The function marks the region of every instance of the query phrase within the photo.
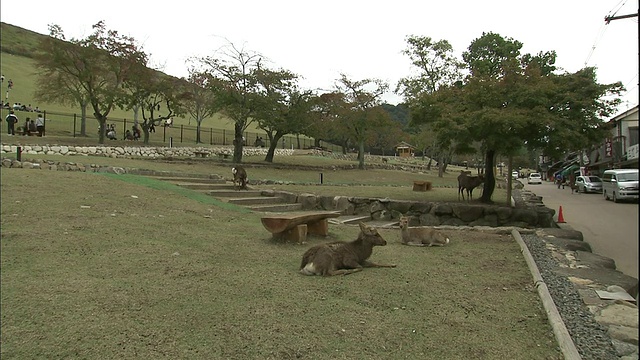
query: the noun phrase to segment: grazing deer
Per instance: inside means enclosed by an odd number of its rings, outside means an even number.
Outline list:
[[[380,235],[375,227],[365,225],[364,223],[360,222],[360,234],[356,240],[349,242],[335,242],[317,245],[308,249],[303,256],[300,268],[300,272],[305,275],[320,275],[324,276],[345,275],[360,271],[365,267],[396,267],[395,263],[391,265],[376,264],[367,260],[371,256],[374,246],[385,246],[386,242]]]
[[[460,175],[457,177],[458,181],[458,200],[460,200],[460,196],[462,193],[462,198],[464,201],[464,189],[467,193],[467,201],[472,200],[472,193],[475,188],[485,181],[483,175],[474,176],[470,176],[470,172],[461,171]]]
[[[432,228],[418,227],[409,227],[409,217],[403,216],[400,219],[399,225],[401,230],[402,242],[403,245],[416,246],[443,246],[449,244],[450,239],[438,230]]]
[[[234,188],[235,190],[246,189],[247,189],[247,174],[245,169],[241,166],[236,166],[232,168],[232,169]]]

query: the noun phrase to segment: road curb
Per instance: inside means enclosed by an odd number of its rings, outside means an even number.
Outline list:
[[[578,360],[582,359],[576,348],[568,331],[556,307],[554,302],[532,256],[522,238],[518,230],[514,229],[512,235],[520,247],[521,251],[530,270],[538,293],[541,299],[549,321],[552,327],[556,339],[563,355],[566,360]]]

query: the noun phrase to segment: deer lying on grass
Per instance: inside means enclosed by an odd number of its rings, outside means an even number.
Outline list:
[[[437,229],[422,227],[409,227],[409,217],[404,216],[400,218],[399,225],[401,230],[402,242],[403,245],[416,246],[443,246],[449,244],[450,239]]]
[[[364,223],[360,222],[360,234],[356,240],[349,242],[335,242],[317,245],[308,249],[303,256],[300,268],[300,272],[305,275],[320,275],[324,276],[345,275],[360,271],[366,267],[396,267],[395,264],[388,265],[376,264],[367,260],[371,256],[374,246],[385,246],[386,242],[380,235],[375,227],[365,225]]]
[[[467,193],[467,201],[472,200],[472,193],[475,188],[485,181],[483,175],[474,176],[470,176],[470,172],[461,171],[460,175],[458,177],[458,200],[460,200],[460,196],[462,193],[462,198],[464,201],[464,189]]]
[[[246,189],[247,189],[247,174],[245,169],[241,166],[236,166],[232,168],[232,169],[234,188],[235,190]]]

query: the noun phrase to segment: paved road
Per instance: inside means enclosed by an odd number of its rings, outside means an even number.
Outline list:
[[[564,221],[574,229],[582,232],[585,241],[589,243],[594,253],[614,259],[617,269],[627,275],[638,278],[638,250],[639,234],[638,203],[615,203],[611,201],[605,201],[602,194],[571,194],[570,188],[558,189],[553,183],[545,182],[541,185],[526,185],[526,179],[521,179],[526,189],[541,197],[545,206],[556,211],[556,220],[561,205]]]

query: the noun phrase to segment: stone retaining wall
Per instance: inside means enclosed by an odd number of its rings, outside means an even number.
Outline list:
[[[514,208],[503,206],[480,204],[425,202],[394,200],[374,198],[348,197],[344,196],[319,196],[312,194],[297,194],[284,191],[264,190],[261,195],[283,197],[290,203],[301,203],[304,210],[322,210],[339,211],[345,215],[370,215],[373,220],[395,220],[404,215],[411,216],[412,220],[409,226],[476,226],[499,227],[507,226],[523,228],[544,228],[557,227],[553,220],[554,210],[541,206],[527,206],[519,208]]]

